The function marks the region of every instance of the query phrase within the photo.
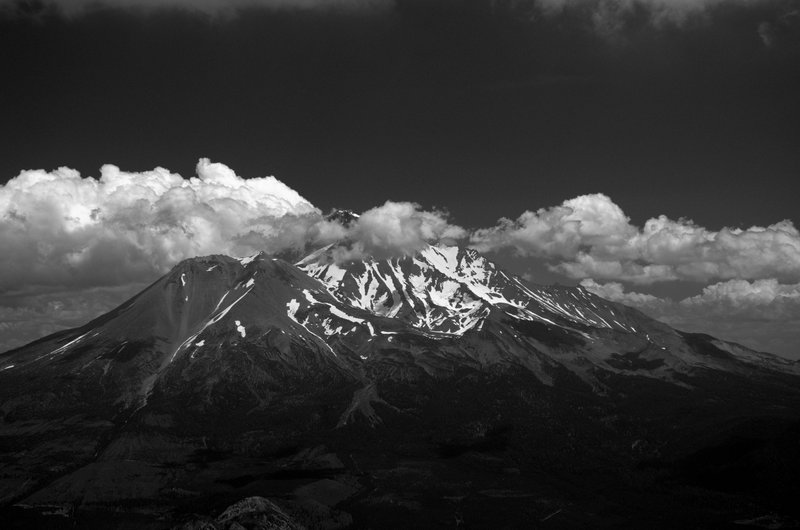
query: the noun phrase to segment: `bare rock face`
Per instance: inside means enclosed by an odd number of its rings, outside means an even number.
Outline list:
[[[303,526],[298,524],[275,504],[264,497],[253,496],[241,500],[230,506],[215,519],[203,518],[188,522],[175,528],[177,530],[306,530]]]

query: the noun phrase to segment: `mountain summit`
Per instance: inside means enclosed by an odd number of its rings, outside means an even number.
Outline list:
[[[244,258],[212,256],[187,260],[123,305],[79,328],[57,333],[0,356],[0,410],[4,460],[0,499],[20,522],[55,512],[72,518],[110,512],[132,518],[119,504],[145,506],[148,516],[174,521],[210,501],[294,491],[289,510],[308,523],[308,502],[319,502],[319,489],[332,488],[344,496],[313,512],[331,527],[345,527],[352,511],[359,525],[376,524],[379,508],[388,506],[377,491],[403,483],[400,475],[384,474],[406,457],[432,463],[420,472],[439,479],[464,472],[450,468],[479,458],[478,482],[490,490],[507,480],[522,487],[545,466],[580,470],[633,465],[645,458],[668,467],[706,448],[692,437],[706,432],[704,443],[722,443],[741,426],[760,420],[770,426],[759,433],[768,438],[795,420],[800,398],[797,364],[705,335],[682,333],[631,308],[602,299],[580,287],[536,286],[505,272],[471,249],[430,245],[411,256],[338,263],[334,244],[291,263],[262,254]],[[412,503],[399,520],[412,524],[427,508]],[[471,488],[460,484],[435,495],[457,497]],[[281,469],[295,472],[291,484],[274,478]],[[523,499],[525,495],[487,495],[486,499]],[[410,502],[395,490],[391,502]],[[221,457],[210,463],[208,450]],[[502,469],[515,469],[510,480]]]

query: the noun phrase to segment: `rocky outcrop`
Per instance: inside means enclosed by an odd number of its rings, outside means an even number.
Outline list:
[[[279,507],[271,501],[263,497],[253,496],[241,500],[230,506],[214,519],[207,517],[201,517],[177,526],[173,530],[305,530],[305,527],[297,523]]]

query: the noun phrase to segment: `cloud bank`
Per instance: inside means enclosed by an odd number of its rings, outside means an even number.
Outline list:
[[[525,212],[515,220],[502,218],[495,227],[477,230],[472,234],[471,244],[480,251],[494,251],[509,247],[520,255],[542,258],[550,262],[550,269],[575,279],[588,278],[631,282],[641,284],[678,280],[705,282],[713,280],[774,278],[786,281],[800,281],[800,234],[791,221],[785,220],[766,227],[707,229],[685,219],[673,220],[663,215],[647,220],[643,227],[634,226],[619,206],[604,194],[581,195],[558,206]]]
[[[717,9],[725,7],[741,8],[781,6],[776,0],[516,0],[508,2],[485,0],[484,5],[494,11],[507,10],[524,14],[531,18],[553,18],[566,14],[581,20],[599,34],[610,35],[620,31],[631,25],[640,24],[643,19],[650,25],[657,28],[685,26],[691,20],[705,19]],[[28,2],[24,0],[0,0],[0,13],[34,16],[42,11],[74,17],[84,15],[102,9],[115,9],[148,11],[168,9],[211,15],[229,15],[243,9],[254,8],[283,11],[290,10],[297,11],[326,10],[368,12],[387,12],[403,6],[418,4],[424,7],[425,1],[409,0],[46,0],[42,2]],[[444,6],[454,10],[473,8],[482,4],[478,3],[462,5],[455,3]],[[760,34],[767,30],[766,25],[757,29]],[[791,9],[781,11],[791,14]]]
[[[324,218],[320,210],[275,177],[242,178],[227,166],[201,159],[197,165],[197,176],[187,179],[162,168],[141,172],[126,172],[113,165],[102,166],[99,179],[81,177],[77,171],[67,168],[24,171],[0,188],[0,244],[5,251],[0,258],[0,294],[22,286],[88,287],[150,280],[186,257],[211,254],[248,255],[262,250],[272,254],[346,239],[351,245],[342,249],[340,259],[357,259],[366,255],[381,257],[413,253],[429,242],[453,242],[469,237],[471,246],[484,253],[512,248],[517,254],[545,260],[551,270],[571,278],[646,284],[678,280],[697,282],[774,279],[785,283],[800,282],[800,234],[789,219],[764,227],[707,229],[685,219],[673,220],[663,215],[649,219],[642,227],[634,226],[619,206],[604,194],[585,195],[564,201],[561,205],[525,212],[515,220],[503,218],[495,226],[470,232],[449,222],[446,212],[422,210],[417,203],[389,201],[367,211],[347,226]]]
[[[99,285],[114,285],[151,278],[186,257],[221,252],[237,255],[255,252],[259,248],[279,250],[303,245],[321,218],[320,212],[293,190],[273,177],[242,179],[226,166],[203,159],[197,165],[197,176],[187,180],[162,168],[139,173],[124,172],[112,165],[102,166],[100,179],[82,178],[77,171],[65,167],[48,173],[42,170],[24,171],[0,189],[0,245],[6,250],[0,258],[0,293],[17,287],[42,285],[84,287]]]
[[[42,170],[24,171],[0,188],[0,247],[4,249],[0,261],[0,294],[20,290],[83,288],[151,281],[184,258],[218,253],[239,256],[260,252],[302,251],[308,247],[348,238],[351,243],[350,257],[354,258],[365,252],[386,255],[402,255],[418,249],[426,243],[464,235],[463,229],[449,224],[444,213],[423,211],[415,203],[389,202],[368,211],[348,227],[325,219],[319,210],[292,189],[274,177],[242,178],[227,166],[201,158],[197,166],[197,176],[187,179],[161,168],[143,172],[125,172],[110,164],[102,167],[99,179],[81,177],[77,171],[65,167],[48,173]]]
[[[599,283],[590,278],[580,282],[586,289],[604,298],[636,307],[653,317],[681,330],[706,333],[738,342],[750,347],[800,359],[796,330],[800,329],[800,283],[782,284],[773,278],[752,281],[740,280],[730,280],[706,286],[700,294],[677,301],[634,291],[626,291],[623,285],[617,282]]]
[[[93,318],[113,309],[146,287],[146,283],[136,283],[128,285],[92,288],[78,291],[61,291],[15,296],[0,296],[0,352],[12,349],[58,331],[83,325]]]
[[[519,255],[541,259],[554,271],[577,280],[600,296],[632,305],[680,329],[703,331],[765,349],[792,355],[795,342],[786,330],[800,329],[800,233],[788,219],[766,227],[707,229],[685,219],[673,220],[661,215],[637,227],[609,197],[601,194],[584,195],[564,201],[561,205],[525,212],[516,219],[501,219],[496,226],[469,231],[450,222],[446,212],[422,209],[417,203],[388,201],[365,212],[347,224],[326,216],[297,192],[274,177],[242,178],[226,165],[200,159],[194,177],[188,179],[162,168],[140,172],[126,172],[113,165],[102,166],[99,178],[84,177],[70,168],[24,171],[0,188],[0,309],[0,351],[17,346],[51,332],[82,323],[113,308],[183,259],[207,254],[250,255],[259,252],[303,252],[336,241],[335,259],[350,260],[370,256],[382,258],[413,253],[429,243],[467,242],[483,253],[511,249]],[[674,280],[709,283],[700,294],[677,301],[626,289],[622,282],[644,285]]]

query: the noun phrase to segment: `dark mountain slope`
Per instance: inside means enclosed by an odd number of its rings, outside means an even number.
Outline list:
[[[800,418],[800,387],[796,364],[705,335],[681,333],[630,308],[600,298],[580,288],[536,286],[507,274],[471,250],[432,246],[406,258],[336,264],[333,248],[322,249],[294,264],[262,255],[239,259],[217,256],[187,260],[124,305],[80,328],[55,334],[0,356],[0,515],[18,527],[64,524],[102,528],[125,525],[167,528],[197,513],[216,516],[243,497],[270,497],[292,518],[311,528],[453,526],[459,519],[473,527],[521,527],[533,521],[556,527],[722,527],[775,510],[793,513],[786,501],[796,486],[758,487],[796,466],[796,423]],[[721,489],[727,467],[756,487]]]

